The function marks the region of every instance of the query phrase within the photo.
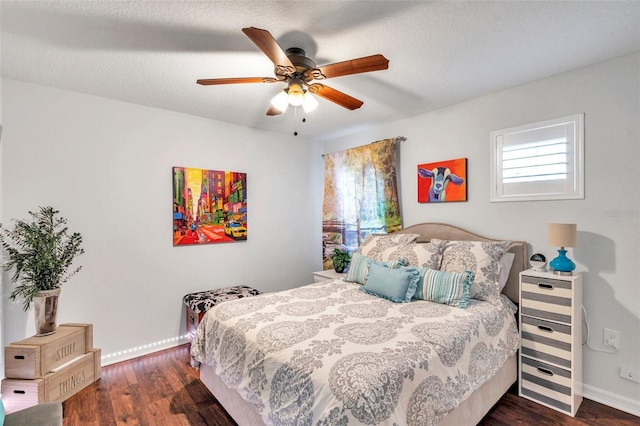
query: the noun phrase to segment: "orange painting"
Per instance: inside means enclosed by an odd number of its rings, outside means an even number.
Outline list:
[[[419,164],[417,176],[418,182],[418,202],[423,203],[430,203],[460,201],[467,201],[467,158],[456,159],[431,163]]]

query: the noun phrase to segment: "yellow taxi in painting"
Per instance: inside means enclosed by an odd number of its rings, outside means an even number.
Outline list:
[[[224,227],[224,234],[234,239],[247,239],[247,230],[241,223],[237,222],[227,222]]]

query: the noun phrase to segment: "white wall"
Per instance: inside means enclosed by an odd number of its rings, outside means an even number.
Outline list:
[[[619,367],[623,365],[640,369],[640,193],[640,55],[635,54],[570,72],[392,123],[384,124],[360,133],[324,141],[324,152],[332,152],[400,134],[407,137],[400,150],[402,208],[405,226],[426,221],[451,223],[488,236],[529,241],[533,252],[543,252],[549,260],[556,256],[555,248],[547,245],[547,224],[553,222],[570,222],[578,225],[578,246],[568,255],[578,263],[577,271],[584,275],[584,303],[589,315],[592,346],[602,348],[603,327],[622,331],[621,344],[618,354],[606,354],[584,347],[584,393],[587,397],[640,415],[640,385],[619,377]],[[584,200],[498,203],[489,203],[489,131],[585,112],[585,150],[586,196]],[[468,202],[437,205],[417,203],[417,164],[456,158],[468,157]]]
[[[72,322],[94,323],[95,346],[102,348],[103,356],[170,339],[152,349],[178,344],[176,338],[184,333],[183,295],[195,291],[245,283],[266,292],[312,282],[312,272],[321,268],[320,220],[317,178],[322,167],[320,146],[302,138],[245,128],[201,118],[5,79],[3,83],[4,122],[2,174],[3,190],[2,216],[6,224],[10,218],[27,218],[27,211],[46,205],[53,205],[68,219],[71,230],[83,233],[86,253],[76,260],[84,269],[63,286],[59,309],[59,323]],[[247,172],[249,238],[246,242],[172,247],[172,165]],[[4,344],[32,335],[34,331],[33,312],[23,313],[20,303],[7,300],[11,285],[6,284],[4,291]],[[103,364],[140,355],[147,349],[105,359]]]

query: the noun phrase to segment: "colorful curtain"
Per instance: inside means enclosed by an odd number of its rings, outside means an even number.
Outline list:
[[[325,155],[325,179],[323,213],[323,264],[325,269],[332,269],[331,257],[335,248],[346,249],[351,252],[358,248],[366,235],[373,233],[389,233],[402,229],[397,189],[396,172],[396,143],[399,138],[393,138],[379,141],[363,146],[335,153]]]

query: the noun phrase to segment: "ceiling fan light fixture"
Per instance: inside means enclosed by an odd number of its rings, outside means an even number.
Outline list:
[[[292,83],[288,89],[288,99],[289,103],[293,106],[301,106],[304,101],[304,91],[302,87],[299,83]]]
[[[306,113],[308,113],[316,109],[318,105],[318,102],[312,94],[308,92],[307,91],[304,95],[304,101],[302,105],[303,109]]]
[[[280,92],[271,100],[271,105],[279,111],[281,112],[285,112],[289,104],[289,98],[287,92],[284,90]]]

